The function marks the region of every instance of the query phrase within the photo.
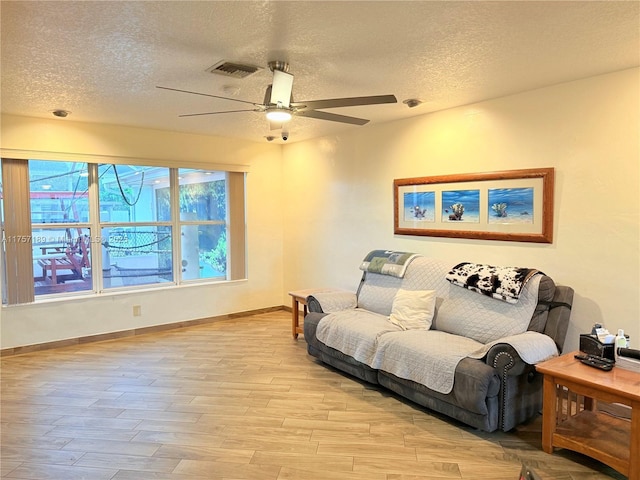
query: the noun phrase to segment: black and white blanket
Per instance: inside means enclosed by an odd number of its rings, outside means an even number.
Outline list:
[[[464,262],[452,268],[446,276],[446,279],[453,284],[509,303],[517,303],[521,292],[527,281],[537,274],[544,274],[536,269],[516,267],[502,267]]]

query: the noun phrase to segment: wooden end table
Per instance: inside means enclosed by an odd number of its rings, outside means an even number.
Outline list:
[[[308,289],[291,291],[288,293],[292,298],[292,335],[294,339],[297,339],[299,333],[303,333],[303,328],[300,324],[299,319],[299,305],[303,305],[303,319],[307,314],[307,297],[315,293],[325,293],[338,292],[343,290],[328,288],[317,288],[315,289]]]
[[[552,453],[554,447],[560,447],[579,452],[603,462],[623,474],[628,476],[629,480],[640,480],[640,373],[616,367],[607,372],[583,364],[573,357],[580,352],[572,352],[538,364],[535,369],[544,375],[543,392],[542,449],[547,453]],[[618,403],[632,407],[630,420],[615,417],[597,410],[597,400],[612,403]]]

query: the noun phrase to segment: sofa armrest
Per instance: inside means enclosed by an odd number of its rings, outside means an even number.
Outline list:
[[[499,428],[504,431],[509,431],[517,425],[539,412],[542,407],[542,375],[536,372],[535,366],[523,360],[516,349],[512,345],[505,343],[499,343],[492,346],[486,356],[486,362],[495,369],[501,380],[501,387],[498,395],[500,408],[499,419]]]
[[[531,365],[523,360],[513,346],[506,343],[499,343],[492,346],[489,350],[486,356],[486,363],[496,369],[502,378],[504,375],[515,376],[521,375],[531,368]]]
[[[355,308],[357,305],[357,298],[355,293],[348,292],[332,292],[316,293],[308,296],[306,300],[308,309],[309,312],[324,313],[330,313]]]
[[[557,346],[552,338],[548,336],[537,332],[528,331],[524,333],[508,336],[486,346],[486,362],[496,368],[501,367],[510,375],[519,375],[526,370],[526,366],[531,366],[558,355],[558,351]],[[481,355],[482,350],[478,351]]]

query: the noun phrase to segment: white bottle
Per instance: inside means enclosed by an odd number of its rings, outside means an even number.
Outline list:
[[[627,341],[623,329],[619,329],[617,335],[615,339],[614,350],[614,355],[617,360],[618,354],[618,348],[627,348]]]

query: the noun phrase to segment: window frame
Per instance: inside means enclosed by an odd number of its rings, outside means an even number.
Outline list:
[[[168,186],[170,194],[170,220],[158,220],[157,215],[155,220],[129,221],[102,221],[101,216],[102,207],[100,204],[100,181],[102,177],[99,171],[100,166],[108,165],[107,171],[112,165],[116,173],[118,164],[106,163],[102,162],[98,164],[94,164],[94,169],[95,187],[97,191],[96,200],[100,211],[97,217],[95,217],[97,224],[97,231],[102,240],[102,245],[104,245],[104,239],[102,234],[105,229],[126,229],[130,228],[147,227],[154,229],[161,227],[168,227],[171,232],[171,270],[172,280],[165,282],[159,282],[142,283],[137,285],[105,286],[105,278],[104,274],[106,267],[103,263],[104,255],[100,255],[100,275],[97,276],[98,280],[95,286],[97,292],[100,293],[112,291],[117,292],[143,288],[157,288],[174,286],[182,284],[179,278],[175,259],[181,252],[176,250],[175,240],[175,211],[173,185],[175,168],[158,166],[159,165],[135,165],[144,168],[159,168],[168,169],[167,174]],[[160,269],[156,276],[161,276]],[[127,278],[124,274],[121,278]]]
[[[218,173],[222,174],[222,181],[224,181],[225,197],[225,207],[224,218],[210,220],[204,219],[182,220],[182,207],[180,199],[180,187],[182,186],[180,182],[180,169],[176,169],[177,181],[174,183],[176,187],[176,191],[174,196],[177,213],[177,220],[180,230],[176,236],[180,242],[180,246],[182,247],[183,226],[198,226],[202,225],[211,226],[223,225],[225,231],[225,235],[228,242],[230,225],[229,178],[228,172],[214,171],[210,171],[213,173]],[[206,279],[213,281],[220,281],[222,276],[186,279],[181,276],[181,283],[199,283]],[[226,268],[224,274],[224,278],[228,280],[230,268],[230,256],[227,248],[226,261]],[[182,260],[178,260],[180,272],[182,275],[183,271]],[[181,253],[183,248],[180,248]]]
[[[246,170],[242,168],[225,170],[214,166],[168,165],[157,162],[120,162],[102,158],[98,161],[84,158],[43,160],[32,157],[20,159],[2,157],[2,177],[6,183],[17,163],[24,171],[15,189],[3,184],[4,217],[2,223],[2,230],[4,247],[1,254],[4,273],[3,290],[7,291],[3,298],[3,306],[37,302],[60,297],[71,298],[96,296],[158,288],[169,288],[228,282],[246,279],[246,235],[245,188]],[[102,245],[93,240],[102,235],[102,229],[122,226],[120,222],[102,222],[100,218],[100,208],[98,196],[99,183],[98,172],[99,164],[128,165],[147,167],[160,167],[169,169],[169,184],[171,199],[171,221],[147,222],[130,222],[126,226],[150,225],[171,227],[173,281],[127,286],[105,288],[102,270]],[[8,251],[6,239],[8,235],[26,234],[30,236],[32,231],[39,228],[50,229],[80,228],[89,230],[91,236],[91,251],[92,289],[74,292],[35,294],[33,245],[29,243],[23,245],[19,252]],[[71,223],[31,223],[28,160],[77,162],[86,164],[88,171],[89,222]],[[227,238],[226,253],[227,269],[224,276],[183,279],[181,269],[181,233],[183,225],[204,224],[224,224]],[[225,198],[226,210],[224,220],[204,221],[182,221],[180,217],[178,172],[182,167],[223,174],[225,181]],[[5,213],[17,205],[27,206],[12,217],[25,217],[27,221],[14,226]],[[21,286],[17,295],[10,287],[16,279]],[[6,170],[5,165],[15,165]]]

